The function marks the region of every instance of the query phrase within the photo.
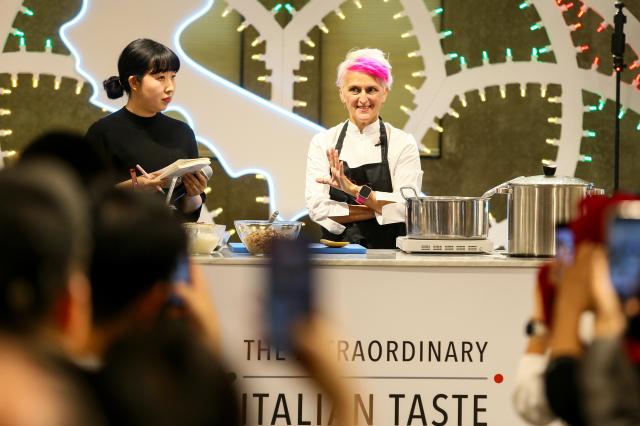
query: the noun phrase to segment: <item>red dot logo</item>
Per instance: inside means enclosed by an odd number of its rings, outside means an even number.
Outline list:
[[[504,378],[502,374],[495,374],[494,377],[494,382],[498,384],[502,383],[504,379]]]

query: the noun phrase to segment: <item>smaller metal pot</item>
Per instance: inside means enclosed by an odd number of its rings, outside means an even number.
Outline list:
[[[428,196],[420,197],[413,187],[403,187],[399,190],[406,201],[406,219],[407,237],[415,239],[486,239],[488,234],[488,213],[489,199],[480,197],[440,196]],[[405,190],[413,192],[414,196],[408,198],[405,194]]]

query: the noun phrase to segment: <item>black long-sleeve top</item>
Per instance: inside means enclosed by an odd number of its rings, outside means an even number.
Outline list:
[[[197,144],[193,130],[185,123],[162,114],[158,113],[151,117],[141,117],[123,108],[99,120],[90,126],[85,137],[109,162],[116,179],[120,182],[130,179],[129,169],[135,169],[138,164],[149,173],[162,168],[179,159],[192,158],[198,158]],[[193,212],[181,215],[184,220],[197,220],[200,213],[200,208]]]

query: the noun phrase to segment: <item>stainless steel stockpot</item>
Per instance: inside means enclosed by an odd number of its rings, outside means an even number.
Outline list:
[[[497,189],[497,193],[508,194],[508,254],[512,256],[533,257],[548,257],[555,256],[555,235],[556,225],[569,222],[577,216],[580,201],[586,196],[604,191],[593,188],[593,184],[574,177],[555,177],[555,167],[544,166],[544,175],[525,177],[520,177],[506,183]]]
[[[402,187],[400,191],[406,202],[406,217],[407,237],[417,239],[486,239],[488,234],[488,198],[451,196],[419,196],[413,187]],[[406,197],[405,191],[412,191],[414,196]]]

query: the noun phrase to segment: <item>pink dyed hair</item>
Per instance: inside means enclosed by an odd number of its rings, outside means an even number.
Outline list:
[[[387,88],[391,87],[393,80],[391,73],[391,66],[382,51],[378,49],[361,49],[349,52],[346,58],[338,67],[336,86],[341,87],[345,75],[347,71],[352,71],[361,72],[369,75],[376,79],[381,85]]]

